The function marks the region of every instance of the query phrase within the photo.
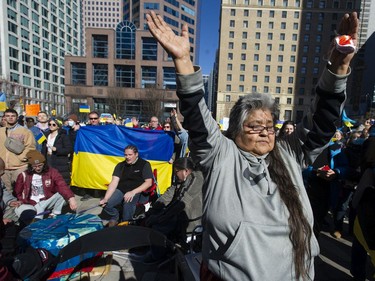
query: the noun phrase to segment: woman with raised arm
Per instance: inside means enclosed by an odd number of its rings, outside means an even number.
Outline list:
[[[336,129],[334,122],[338,121],[346,98],[345,90],[347,77],[350,72],[349,64],[354,55],[358,26],[357,13],[343,15],[338,33],[352,36],[345,40],[335,40],[328,64],[324,71],[316,89],[315,101],[311,104],[311,110],[298,125],[294,134],[295,140],[276,140],[274,124],[277,106],[270,94],[251,94],[239,99],[231,111],[229,125],[226,137],[221,133],[204,100],[204,89],[200,67],[194,67],[190,59],[190,48],[187,25],[183,26],[181,36],[177,36],[161,17],[152,11],[146,16],[150,32],[173,58],[176,67],[177,89],[181,112],[184,117],[184,126],[189,132],[191,157],[202,166],[206,182],[204,190],[203,221],[204,228],[203,247],[203,260],[201,270],[201,280],[314,280],[314,258],[319,252],[318,244],[312,232],[313,216],[305,190],[301,173],[302,167],[311,162],[329,142]]]

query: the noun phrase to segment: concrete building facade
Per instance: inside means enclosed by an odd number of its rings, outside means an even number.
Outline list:
[[[114,29],[106,28],[86,28],[86,56],[65,56],[66,100],[66,112],[77,112],[80,104],[88,104],[91,110],[114,113],[118,116],[128,117],[137,116],[146,121],[152,111],[160,117],[167,116],[171,108],[177,106],[175,71],[172,59],[152,37],[147,28],[145,13],[150,10],[154,10],[163,17],[176,33],[180,33],[183,22],[188,25],[192,59],[195,61],[196,55],[198,1],[187,0],[179,1],[174,0],[149,2],[142,0],[138,1],[124,1],[124,21],[119,22]],[[160,113],[154,112],[158,107],[162,108]],[[152,110],[150,103],[155,106]]]
[[[360,1],[326,0],[222,0],[218,65],[216,120],[228,117],[231,109],[240,96],[253,92],[271,93],[280,105],[279,119],[299,121],[309,107],[314,94],[314,88],[329,56],[328,44],[336,33],[338,23],[343,14],[348,11],[359,10]]]

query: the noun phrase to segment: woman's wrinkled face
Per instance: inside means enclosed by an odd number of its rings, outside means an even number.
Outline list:
[[[243,128],[242,132],[236,136],[235,141],[238,147],[245,151],[249,152],[256,156],[261,156],[268,153],[273,150],[275,143],[275,132],[273,118],[270,110],[257,109],[251,112],[248,117],[246,121],[242,124]]]

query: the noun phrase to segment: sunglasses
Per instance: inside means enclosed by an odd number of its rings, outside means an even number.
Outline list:
[[[164,126],[164,128],[170,128],[170,126]]]
[[[91,120],[96,120],[100,118],[98,118],[88,118]]]
[[[53,123],[48,123],[49,127],[50,126],[56,127],[58,125]]]

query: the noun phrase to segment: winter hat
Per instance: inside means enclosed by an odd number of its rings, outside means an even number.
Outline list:
[[[76,124],[78,122],[78,118],[76,114],[71,114],[67,117],[68,121],[70,119],[74,121]]]
[[[40,164],[45,162],[45,158],[39,151],[35,150],[30,150],[26,155],[27,160],[28,158],[28,163],[32,165]]]

